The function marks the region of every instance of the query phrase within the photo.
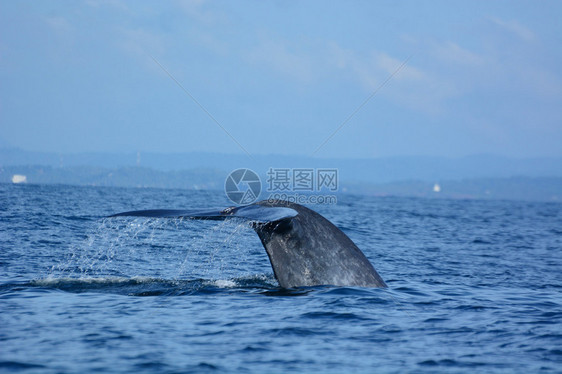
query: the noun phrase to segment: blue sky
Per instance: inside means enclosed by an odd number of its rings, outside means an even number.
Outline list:
[[[562,156],[562,2],[476,1],[328,1],[166,1],[0,1],[0,146],[18,147],[28,150],[62,152],[180,152],[203,151],[231,153],[302,155],[345,158],[414,155],[460,156],[485,153],[516,157]],[[154,58],[211,114],[218,124],[168,76]],[[375,92],[375,96],[355,112]]]

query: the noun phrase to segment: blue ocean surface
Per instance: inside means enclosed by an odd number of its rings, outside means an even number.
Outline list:
[[[461,373],[562,372],[562,204],[512,201],[423,199],[340,195],[337,205],[309,206],[336,224],[360,247],[389,286],[385,289],[322,286],[293,289],[279,288],[260,240],[246,223],[234,221],[215,222],[184,219],[104,218],[111,214],[128,210],[162,208],[187,209],[221,208],[231,205],[221,192],[176,190],[3,184],[0,188],[0,372],[65,373],[92,372],[203,373]]]

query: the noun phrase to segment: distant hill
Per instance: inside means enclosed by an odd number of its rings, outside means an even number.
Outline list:
[[[26,183],[43,184],[63,184],[97,186],[175,188],[215,190],[223,190],[226,175],[222,172],[210,169],[197,169],[178,171],[160,171],[143,167],[123,167],[112,169],[93,166],[87,166],[57,167],[37,165],[27,165],[23,166],[9,166],[0,168],[0,183],[12,183],[14,174],[25,176]]]
[[[264,178],[269,167],[280,168],[338,168],[340,181],[380,184],[414,180],[436,183],[445,180],[456,180],[480,178],[543,177],[562,177],[562,158],[544,158],[520,159],[489,155],[480,155],[455,158],[421,156],[395,157],[364,159],[324,159],[301,156],[267,155],[224,154],[216,153],[189,153],[167,154],[143,152],[135,153],[90,153],[62,154],[26,151],[18,149],[0,149],[0,167],[35,165],[62,168],[84,167],[114,169],[132,167],[150,168],[155,171],[170,172],[178,172],[188,170],[212,170],[223,174],[223,178],[231,171],[238,168],[250,168]]]
[[[128,166],[113,169],[93,166],[54,167],[37,165],[36,166],[8,166],[0,167],[0,183],[24,182],[38,184],[60,184],[102,186],[172,188],[214,190],[223,194],[225,179],[228,173],[214,169],[201,169],[161,171],[150,168]],[[344,179],[339,182],[339,189],[332,194],[347,193],[375,196],[410,196],[432,198],[493,199],[510,199],[536,201],[562,202],[562,177],[508,177],[506,178],[475,178],[455,180],[451,179],[442,180],[438,183],[420,180],[411,180],[383,183],[357,182]],[[268,196],[266,180],[262,175],[262,199]],[[15,175],[22,176],[14,179]]]
[[[514,200],[562,202],[562,177],[511,177],[507,178],[480,178],[457,180],[444,180],[437,184],[421,181],[406,181],[381,184],[353,184],[344,187],[346,191],[361,195],[382,196],[405,196],[435,198],[476,199],[503,199]]]

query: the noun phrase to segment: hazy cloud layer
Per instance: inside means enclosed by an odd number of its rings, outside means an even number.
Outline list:
[[[558,17],[562,9],[558,2],[517,2],[517,7],[491,2],[470,5],[462,2],[415,3],[323,2],[286,3],[181,1],[167,2],[91,0],[86,2],[0,2],[1,122],[0,145],[50,151],[144,151],[175,152],[201,151],[244,152],[219,126],[227,130],[249,153],[309,154],[331,134],[376,90],[376,95],[319,150],[318,156],[362,157],[409,154],[457,156],[478,153],[495,153],[513,156],[561,156],[562,135],[562,52],[559,44]],[[216,124],[152,59],[161,63],[220,124]],[[409,58],[403,69],[395,72]]]

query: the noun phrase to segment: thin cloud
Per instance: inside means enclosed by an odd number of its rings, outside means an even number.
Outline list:
[[[388,75],[395,71],[397,66],[401,65],[403,61],[399,59],[392,57],[385,53],[381,52],[375,54],[374,59],[380,69],[384,70]],[[422,80],[427,78],[426,74],[420,70],[412,66],[407,65],[404,70],[395,76],[395,79],[405,81],[417,81]]]
[[[457,44],[453,42],[449,41],[444,43],[436,44],[433,49],[436,56],[442,60],[462,65],[482,66],[486,62],[486,58],[480,55],[461,47]]]
[[[324,59],[331,69],[337,69],[347,71],[366,87],[371,90],[378,86],[388,75],[393,73],[403,62],[404,58],[391,57],[388,53],[380,51],[372,51],[366,55],[361,55],[356,51],[349,49],[343,48],[336,43],[331,42],[327,54],[327,58]],[[426,78],[426,74],[409,63],[401,72],[392,79],[403,81],[418,81]]]
[[[396,75],[395,73],[388,85],[383,88],[379,94],[414,110],[432,114],[442,111],[442,102],[452,94],[450,85],[443,81],[437,76],[431,74],[417,67],[415,62],[416,54]],[[332,62],[332,68],[340,70],[340,76],[346,73],[349,78],[355,80],[367,91],[373,91],[405,61],[381,51],[371,51],[368,55],[363,55],[354,50],[342,48],[337,43],[330,43],[330,58],[325,59]]]
[[[313,56],[308,52],[296,51],[296,46],[290,46],[288,42],[281,41],[268,40],[263,42],[258,46],[246,54],[246,59],[251,63],[264,66],[293,78],[301,82],[308,82],[314,78],[314,71],[313,67],[316,65],[313,61]]]
[[[211,4],[204,0],[181,0],[174,2],[182,12],[191,18],[196,20],[204,24],[211,25],[228,22],[228,17],[216,9],[210,10],[208,5]]]
[[[515,35],[521,39],[525,41],[530,42],[535,39],[535,34],[530,30],[518,22],[514,20],[510,21],[505,21],[494,17],[490,17],[490,20],[495,24],[499,26],[503,29]]]
[[[247,54],[246,59],[252,63],[285,75],[297,84],[314,84],[325,79],[337,79],[347,81],[357,85],[366,92],[370,93],[377,89],[402,64],[407,56],[401,57],[393,56],[386,52],[375,50],[365,53],[353,49],[345,48],[335,42],[319,42],[303,45],[302,40],[292,44],[288,40],[280,41],[268,40],[263,42],[254,50]],[[444,81],[439,75],[430,74],[415,65],[415,55],[391,80],[377,95],[384,96],[394,102],[399,103],[417,111],[433,114],[443,111],[443,103],[450,97],[456,95],[456,91],[449,82]]]
[[[148,53],[161,54],[166,50],[167,43],[161,34],[150,31],[144,28],[136,28],[134,29],[124,29],[120,30],[120,36],[121,38],[118,42],[122,49],[135,55],[143,56],[148,62]]]

